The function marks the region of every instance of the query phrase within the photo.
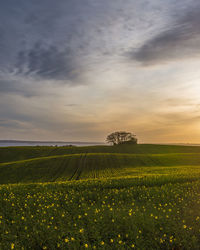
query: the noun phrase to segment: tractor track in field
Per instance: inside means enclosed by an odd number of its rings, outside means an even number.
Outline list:
[[[85,153],[81,158],[80,163],[80,167],[77,169],[79,170],[77,175],[76,180],[79,180],[81,175],[83,171],[85,166],[86,166],[87,153]]]
[[[68,180],[70,181],[74,179],[74,177],[76,174],[78,170],[78,168],[81,166],[77,166],[77,167],[74,172]]]
[[[75,180],[79,180],[84,167],[86,164],[87,153],[84,154],[80,156],[82,157],[78,160],[77,166],[74,172],[70,178],[68,179],[69,181],[75,179]]]

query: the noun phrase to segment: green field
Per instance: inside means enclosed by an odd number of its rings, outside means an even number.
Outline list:
[[[74,147],[18,147],[0,148],[0,249],[118,249],[200,249],[200,147],[188,146],[146,145],[139,145]]]

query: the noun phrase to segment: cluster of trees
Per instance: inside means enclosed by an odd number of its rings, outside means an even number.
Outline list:
[[[122,131],[118,131],[120,132],[114,132],[108,135],[106,139],[106,140],[108,143],[112,143],[113,145],[128,144],[137,144],[138,139],[137,141],[136,135],[132,134],[133,133]]]

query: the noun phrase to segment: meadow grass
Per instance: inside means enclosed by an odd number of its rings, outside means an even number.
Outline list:
[[[165,152],[144,153],[152,151],[152,148],[142,153],[109,153],[102,152],[63,154],[52,156],[38,155],[29,159],[15,160],[16,156],[12,158],[10,162],[1,163],[0,188],[0,249],[107,249],[199,249],[200,243],[200,163],[198,150],[186,152],[183,146],[183,152]]]

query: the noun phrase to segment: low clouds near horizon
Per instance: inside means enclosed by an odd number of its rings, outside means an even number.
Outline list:
[[[78,141],[103,141],[107,134],[116,130],[126,130],[134,132],[139,138],[140,142],[200,142],[200,134],[199,130],[200,118],[199,55],[200,45],[200,5],[197,0],[183,1],[176,3],[172,0],[165,1],[157,0],[152,2],[148,0],[126,1],[118,0],[108,1],[86,0],[66,1],[40,0],[30,1],[20,0],[16,2],[9,0],[0,4],[0,107],[0,139],[49,140]]]

